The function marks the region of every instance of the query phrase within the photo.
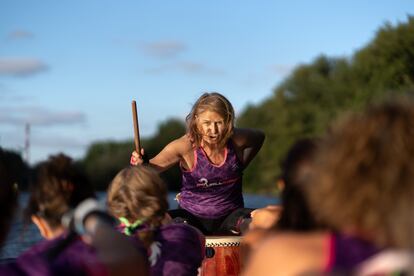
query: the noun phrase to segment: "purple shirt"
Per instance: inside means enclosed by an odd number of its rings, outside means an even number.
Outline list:
[[[61,242],[68,234],[64,234],[52,240],[44,240],[31,247],[19,256],[14,265],[27,274],[25,275],[47,275],[44,271],[48,271],[53,275],[108,275],[106,268],[97,258],[95,250],[90,246],[83,242],[80,237],[76,237],[54,258],[48,262],[48,268],[47,268],[39,262],[34,263],[33,260],[42,258],[42,256],[52,248]]]
[[[362,262],[380,251],[378,248],[371,243],[360,239],[342,234],[336,233],[331,233],[329,237],[329,252],[327,265],[325,268],[325,272],[349,272],[355,269]]]
[[[182,174],[182,187],[179,199],[179,203],[182,208],[199,217],[211,219],[219,218],[229,214],[235,209],[244,207],[244,203],[242,193],[242,173],[243,167],[237,156],[233,146],[230,141],[225,148],[225,155],[224,162],[218,166],[211,163],[203,149],[201,147],[194,149],[194,166],[190,171],[184,170],[181,166]]]
[[[197,275],[197,270],[200,266],[204,257],[205,241],[204,236],[195,228],[186,224],[171,223],[162,226],[154,232],[154,240],[147,252],[150,266],[150,273],[155,276],[162,275],[168,276],[172,275],[176,276],[193,275]]]
[[[9,262],[5,264],[0,265],[0,275],[15,276],[47,276],[52,275],[49,265],[44,259],[40,257],[30,256],[31,257],[20,258],[16,261]]]

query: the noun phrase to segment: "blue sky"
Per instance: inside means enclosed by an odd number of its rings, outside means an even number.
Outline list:
[[[2,0],[0,4],[0,146],[18,151],[23,151],[25,138],[24,125],[30,122],[30,163],[38,162],[51,154],[63,151],[75,158],[82,158],[89,144],[97,141],[130,139],[133,135],[131,101],[137,100],[141,136],[153,135],[159,123],[171,117],[183,119],[194,101],[205,91],[218,91],[227,96],[239,114],[248,103],[255,104],[270,96],[273,90],[295,66],[309,63],[320,54],[336,57],[350,56],[373,38],[377,30],[387,21],[393,24],[406,21],[407,15],[414,14],[413,0],[345,1],[271,1],[217,0],[203,1],[75,0],[66,1]]]

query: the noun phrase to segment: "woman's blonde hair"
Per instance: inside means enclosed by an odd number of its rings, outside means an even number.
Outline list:
[[[406,100],[394,101],[371,107],[361,114],[353,114],[340,121],[331,129],[322,146],[316,162],[316,172],[313,179],[313,185],[308,185],[308,192],[311,205],[316,215],[331,226],[339,230],[350,228],[372,237],[373,241],[379,246],[414,247],[414,217],[412,213],[414,209],[414,106],[412,101]]]
[[[131,223],[137,220],[141,220],[146,222],[153,228],[160,226],[163,219],[168,209],[167,192],[166,185],[157,172],[153,169],[147,166],[141,166],[128,167],[120,171],[115,177],[108,188],[107,195],[107,201],[109,212],[114,216],[118,218],[124,217]],[[147,246],[152,243],[152,234],[149,230],[148,232],[139,233],[140,237]]]
[[[217,113],[223,117],[225,127],[223,136],[220,145],[222,146],[226,143],[233,133],[234,124],[234,120],[235,116],[233,107],[226,97],[216,92],[210,93],[205,93],[199,97],[199,98],[193,106],[190,112],[186,118],[187,128],[187,132],[195,146],[201,147],[202,135],[199,130],[197,123],[197,116],[202,113],[206,111],[212,111]]]

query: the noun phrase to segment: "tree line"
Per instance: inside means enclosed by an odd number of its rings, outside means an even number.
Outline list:
[[[321,135],[336,118],[346,112],[362,109],[367,105],[398,95],[414,95],[414,17],[408,16],[407,22],[398,24],[394,26],[387,23],[377,31],[375,38],[363,48],[357,51],[350,57],[328,57],[324,55],[319,56],[310,64],[298,66],[280,85],[275,88],[271,96],[258,105],[247,107],[238,119],[238,124],[245,127],[254,126],[263,130],[266,134],[266,140],[262,149],[245,174],[245,187],[250,191],[264,192],[275,191],[275,183],[280,172],[279,164],[291,144],[296,140],[303,137],[313,137]]]

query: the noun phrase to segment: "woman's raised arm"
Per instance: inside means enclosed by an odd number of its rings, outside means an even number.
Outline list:
[[[184,153],[190,149],[191,151],[191,143],[186,135],[185,135],[175,140],[174,140],[168,144],[153,158],[149,160],[149,164],[160,172],[164,171],[176,164],[182,160]],[[130,164],[135,165],[142,164],[143,162],[142,158],[138,155],[136,151],[134,151],[131,156]]]
[[[257,154],[261,148],[263,144],[265,138],[265,134],[261,130],[253,129],[249,129],[235,128],[233,134],[232,139],[237,148],[239,156],[244,167],[247,167],[248,165]]]

